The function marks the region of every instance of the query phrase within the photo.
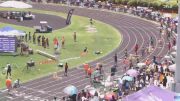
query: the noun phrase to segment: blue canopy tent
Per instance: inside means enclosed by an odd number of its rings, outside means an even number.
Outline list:
[[[23,31],[17,30],[12,27],[8,26],[1,28],[0,31],[0,35],[3,36],[24,36],[25,34]]]

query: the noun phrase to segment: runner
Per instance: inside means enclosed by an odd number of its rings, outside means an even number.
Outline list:
[[[150,39],[150,43],[153,48],[154,46],[154,41],[152,37]]]
[[[89,66],[86,62],[84,65],[84,69],[86,77],[88,77],[87,73]]]
[[[127,59],[128,56],[128,53],[127,48],[124,53],[124,55]]]
[[[142,46],[141,52],[141,56],[144,57],[145,52],[145,48],[143,47]]]
[[[66,61],[65,66],[64,76],[67,76],[68,66],[67,62]]]
[[[170,53],[171,48],[171,44],[169,40],[168,46],[168,50]]]
[[[173,38],[173,43],[172,41],[173,46],[176,46],[176,38]]]
[[[118,62],[117,57],[117,53],[115,53],[114,58],[114,62],[117,67],[117,60]]]
[[[138,52],[138,48],[139,48],[138,44],[136,44],[134,50],[135,48],[135,53],[137,56]]]

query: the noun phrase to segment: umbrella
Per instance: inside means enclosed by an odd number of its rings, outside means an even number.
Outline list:
[[[174,65],[171,65],[168,67],[170,71],[173,71],[173,73],[176,69],[176,64],[172,64]]]
[[[120,84],[124,83],[123,82],[121,78],[118,78],[118,83]]]
[[[137,63],[138,68],[139,67],[142,67],[146,65],[145,63]]]
[[[89,85],[88,85],[86,86],[85,86],[84,90],[86,91],[90,91],[88,92],[92,95],[94,95],[97,90],[93,87]]]
[[[92,74],[91,76],[93,77],[91,78],[98,77],[100,76],[100,71],[99,70],[95,70]]]
[[[122,80],[133,81],[133,78],[129,76],[126,76],[122,77]]]
[[[69,95],[73,95],[78,93],[78,91],[76,87],[72,85],[69,85],[71,86],[66,86],[68,87],[64,88],[63,92]]]
[[[167,55],[165,55],[164,58],[166,59],[170,59],[171,57]]]
[[[170,14],[166,13],[162,16],[166,17],[170,17],[171,19],[172,15]]]
[[[176,54],[176,52],[171,52],[171,55],[174,57],[176,57],[177,52]]]
[[[117,97],[117,95],[113,92],[109,92],[105,94],[105,100],[106,100],[110,101],[112,98],[113,95],[116,99]]]
[[[178,16],[175,18],[173,19],[176,21],[178,21]]]
[[[175,50],[177,50],[177,46],[175,46],[171,47]]]
[[[130,76],[135,77],[139,74],[137,70],[133,69],[129,69],[126,73]]]

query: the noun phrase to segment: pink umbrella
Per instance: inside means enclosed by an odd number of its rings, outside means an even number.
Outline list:
[[[173,71],[173,73],[176,69],[176,64],[172,64],[174,65],[171,65],[168,67],[170,71]]]
[[[136,77],[139,73],[137,70],[133,69],[129,69],[126,73],[130,76],[132,77]]]
[[[105,94],[105,100],[110,101],[112,98],[113,95],[116,99],[117,97],[117,95],[113,92],[109,92]]]

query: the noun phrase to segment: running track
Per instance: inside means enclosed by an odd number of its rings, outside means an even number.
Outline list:
[[[124,53],[124,49],[128,49],[128,53],[133,53],[134,51],[134,46],[136,43],[139,44],[140,48],[145,47],[150,39],[150,37],[154,37],[152,38],[155,39],[155,48],[151,54],[141,58],[141,61],[143,61],[147,58],[152,58],[152,56],[164,56],[167,52],[166,46],[166,42],[167,41],[163,40],[163,45],[160,47],[157,42],[159,34],[158,26],[152,23],[135,17],[131,17],[126,15],[112,13],[98,10],[83,9],[79,8],[74,8],[75,10],[74,14],[77,15],[88,17],[104,22],[111,25],[120,31],[123,37],[123,40],[117,49],[113,50],[112,53],[111,53],[104,57],[100,59],[94,61],[89,64],[94,65],[98,62],[99,62],[103,63],[104,69],[106,73],[110,73],[110,68],[113,64],[113,56],[115,52],[117,52],[119,61],[118,62],[118,75],[124,74],[123,73],[121,58],[122,60]],[[89,84],[89,80],[85,77],[84,71],[80,68],[81,66],[78,67],[73,69],[68,72],[68,77],[64,77],[63,76],[63,73],[59,73],[58,75],[63,77],[63,78],[62,79],[57,81],[52,79],[52,75],[40,78],[23,84],[23,88],[22,86],[18,91],[23,96],[15,97],[9,97],[6,92],[0,94],[0,101],[44,101],[43,99],[53,100],[52,99],[55,95],[59,98],[61,98],[66,95],[62,92],[62,91],[64,87],[71,84],[76,86],[79,90],[83,89],[85,86]],[[35,9],[40,9],[54,11],[67,13],[70,8],[71,7],[60,6],[50,5],[34,4]],[[111,35],[111,33],[108,34]]]

